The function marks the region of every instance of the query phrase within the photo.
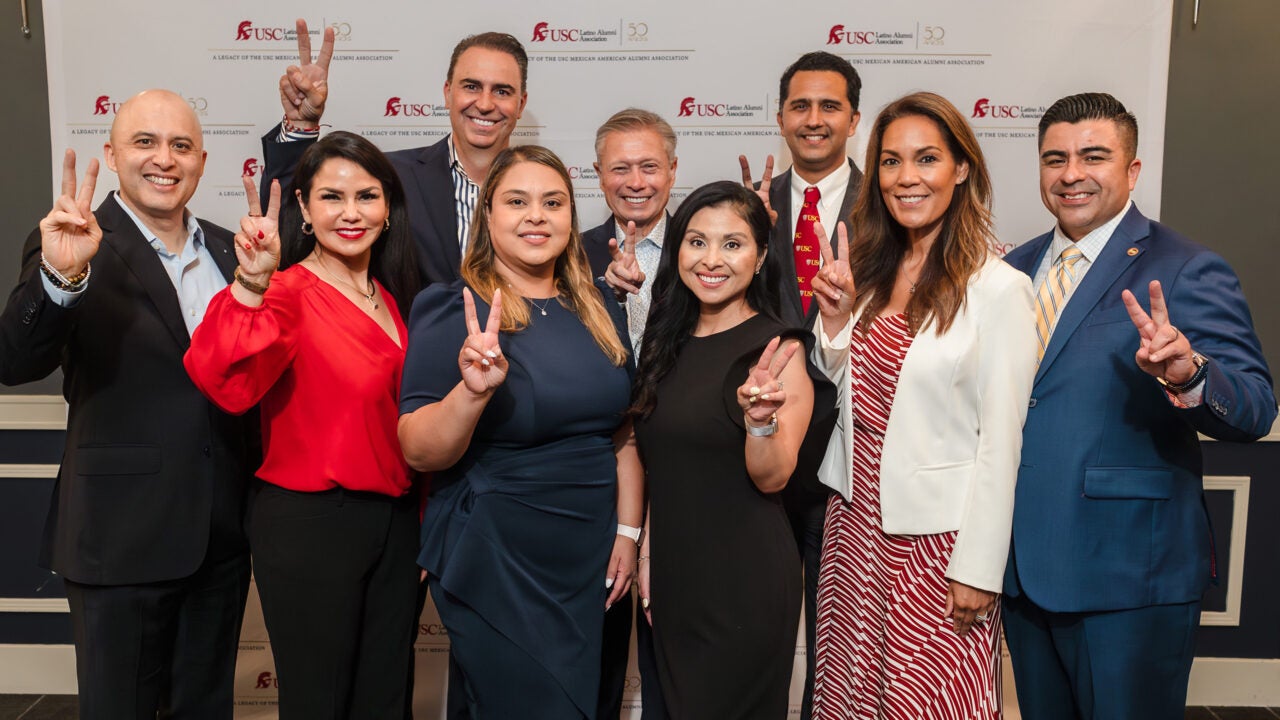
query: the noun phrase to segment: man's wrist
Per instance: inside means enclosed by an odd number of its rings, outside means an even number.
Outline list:
[[[1164,388],[1170,392],[1176,394],[1184,393],[1198,385],[1207,376],[1209,359],[1197,352],[1192,351],[1191,362],[1197,367],[1191,376],[1180,382],[1174,382],[1164,377],[1157,377],[1157,379]]]

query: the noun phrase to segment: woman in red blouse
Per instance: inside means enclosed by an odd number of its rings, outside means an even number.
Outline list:
[[[406,690],[414,623],[418,518],[410,471],[400,451],[396,427],[406,333],[404,312],[419,286],[402,186],[387,158],[368,141],[350,133],[334,132],[311,147],[301,160],[294,179],[296,203],[289,202],[280,221],[280,188],[273,183],[267,213],[262,214],[251,180],[245,179],[250,210],[236,236],[237,280],[213,298],[185,357],[185,366],[198,388],[223,410],[238,414],[260,405],[264,456],[248,515],[254,570],[280,683],[280,718],[400,718],[409,702]]]

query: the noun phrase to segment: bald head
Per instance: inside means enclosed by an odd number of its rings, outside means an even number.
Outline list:
[[[109,143],[104,146],[105,164],[119,176],[120,198],[155,232],[183,223],[186,204],[195,192],[204,169],[206,154],[203,147],[202,129],[194,111],[184,98],[168,90],[147,90],[132,97],[121,106],[112,125]]]

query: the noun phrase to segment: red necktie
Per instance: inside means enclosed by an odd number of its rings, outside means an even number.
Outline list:
[[[794,260],[798,287],[801,298],[803,311],[807,316],[812,298],[812,281],[817,273],[820,263],[820,254],[815,226],[819,221],[817,203],[820,198],[820,193],[817,187],[811,186],[804,190],[804,200],[796,226],[793,241]]]

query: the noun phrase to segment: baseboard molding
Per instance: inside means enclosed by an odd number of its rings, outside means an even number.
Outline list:
[[[68,600],[64,598],[0,598],[0,613],[69,613],[69,607]]]
[[[1280,707],[1280,659],[1196,658],[1193,663],[1187,701],[1188,706]]]
[[[0,645],[0,694],[77,694],[77,689],[74,645]]]
[[[1187,701],[1187,706],[1280,707],[1280,659],[1196,658],[1193,664]],[[0,645],[0,694],[73,694],[77,693],[74,646],[69,645]],[[1004,682],[1008,687],[1013,685],[1012,675],[1006,670]]]
[[[63,398],[57,395],[0,395],[0,430],[62,430],[66,429],[67,406]]]

